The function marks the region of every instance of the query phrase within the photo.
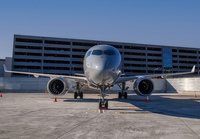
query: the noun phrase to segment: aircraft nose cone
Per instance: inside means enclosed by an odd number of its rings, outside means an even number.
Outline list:
[[[96,65],[94,66],[96,70],[98,70],[100,72],[107,70],[109,70],[113,68],[113,64],[112,59],[104,58],[100,59],[102,60],[96,61],[92,64]]]
[[[97,71],[98,70],[100,72],[104,71],[104,69],[105,71],[107,67],[106,66],[108,62],[106,61],[101,61],[98,65]]]
[[[101,58],[103,59],[94,62],[93,65],[93,70],[92,72],[93,76],[92,74],[93,81],[97,84],[106,84],[107,82],[111,83],[113,78],[111,74],[114,67],[113,64],[115,63],[111,61],[113,60],[111,59],[105,58]]]

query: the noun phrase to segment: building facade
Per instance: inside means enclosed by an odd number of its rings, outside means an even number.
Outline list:
[[[83,73],[83,59],[85,54],[89,48],[95,45],[102,44],[106,44],[111,45],[118,49],[121,54],[122,58],[122,72],[127,76],[133,75],[137,75],[157,73],[164,73],[171,72],[175,73],[188,71],[192,69],[193,65],[196,65],[196,71],[199,70],[200,49],[196,48],[178,47],[168,46],[154,45],[142,44],[130,43],[112,42],[106,41],[88,40],[76,39],[62,38],[44,37],[36,36],[18,35],[14,35],[13,51],[12,64],[12,70],[31,72],[44,73],[64,75],[73,75],[76,73]],[[21,75],[13,74],[13,76],[24,76],[26,75]]]
[[[0,59],[0,77],[11,77],[11,73],[6,73],[5,74],[4,69],[3,65],[6,65],[7,69],[10,70],[11,70],[12,64],[12,58],[11,57],[7,57],[4,59]]]
[[[4,70],[3,66],[5,63],[5,59],[0,59],[0,77],[4,77]]]

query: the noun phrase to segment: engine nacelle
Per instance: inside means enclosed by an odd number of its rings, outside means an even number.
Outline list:
[[[154,89],[154,85],[152,80],[148,78],[144,77],[140,77],[142,78],[138,78],[135,82],[134,81],[133,88],[137,95],[144,96],[148,96],[152,94],[150,93],[152,93]]]
[[[63,78],[59,77],[57,77],[52,79],[48,82],[47,87],[48,92],[49,92],[54,95],[63,95],[67,93],[69,89],[68,81]]]

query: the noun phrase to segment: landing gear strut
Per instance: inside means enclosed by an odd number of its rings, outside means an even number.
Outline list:
[[[83,98],[83,92],[82,92],[79,90],[83,87],[81,85],[81,88],[79,82],[76,82],[76,90],[78,91],[74,91],[74,99],[78,99],[77,98],[79,95],[82,100]]]
[[[106,100],[104,99],[106,95],[105,91],[106,89],[106,87],[102,86],[101,88],[100,86],[101,92],[101,99],[99,101],[99,109],[108,109],[108,100]]]
[[[127,92],[123,92],[129,88],[125,88],[125,82],[123,82],[122,85],[121,87],[118,83],[118,85],[121,89],[122,91],[118,93],[118,98],[122,98],[122,96],[126,99],[127,99],[127,95],[128,97]]]

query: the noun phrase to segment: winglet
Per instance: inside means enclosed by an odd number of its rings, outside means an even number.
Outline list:
[[[8,71],[4,63],[3,67],[4,65],[4,70],[5,72]]]
[[[195,65],[194,65],[191,71],[193,74],[195,71]]]

